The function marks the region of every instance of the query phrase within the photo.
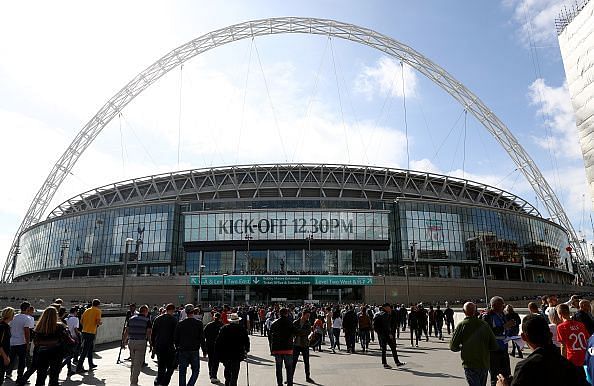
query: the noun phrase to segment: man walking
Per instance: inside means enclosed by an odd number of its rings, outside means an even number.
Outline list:
[[[154,384],[161,386],[168,386],[175,367],[175,357],[174,336],[177,323],[177,319],[173,316],[176,308],[174,304],[170,303],[166,307],[166,312],[155,319],[153,325],[151,336],[151,344],[157,356],[158,372]]]
[[[440,305],[436,305],[435,316],[435,323],[436,335],[439,339],[440,340],[444,340],[443,337],[443,331],[444,316],[444,312],[441,310]]]
[[[447,331],[448,334],[451,334],[454,329],[454,313],[453,309],[449,306],[448,302],[445,302],[446,307],[443,313],[444,315]]]
[[[218,336],[220,330],[223,325],[220,313],[215,312],[213,316],[213,320],[207,324],[204,330],[205,345],[207,350],[209,371],[209,377],[212,384],[218,384],[219,380],[217,377],[219,365],[219,360],[217,357],[215,350],[215,343]]]
[[[343,317],[343,329],[345,336],[345,340],[347,348],[347,353],[355,353],[356,331],[358,323],[358,319],[352,305],[349,305]]]
[[[205,352],[204,338],[203,333],[203,325],[201,321],[193,317],[195,309],[192,304],[188,304],[184,307],[187,318],[177,324],[174,335],[174,339],[179,361],[179,386],[194,386],[199,375],[200,365],[200,348]],[[191,366],[191,375],[186,384],[187,367]]]
[[[482,319],[488,324],[496,338],[498,348],[490,353],[490,366],[489,371],[492,386],[496,386],[498,374],[502,374],[506,377],[510,376],[511,372],[509,356],[507,351],[508,347],[506,339],[508,330],[516,324],[514,320],[506,320],[504,313],[505,304],[504,299],[498,296],[493,296],[490,301],[491,309]]]
[[[13,369],[14,367],[15,360],[18,360],[17,377],[16,382],[19,383],[22,379],[26,363],[26,358],[29,351],[30,339],[30,332],[34,327],[34,319],[26,313],[31,305],[26,301],[21,303],[20,308],[20,314],[15,315],[10,325],[10,330],[11,334],[10,341],[10,352],[11,364],[10,368]]]
[[[241,361],[247,358],[247,354],[250,349],[250,343],[248,333],[239,323],[241,319],[236,313],[232,313],[227,315],[229,324],[224,325],[220,330],[215,343],[215,351],[217,356],[224,365],[225,386],[237,386],[237,382],[239,374]]]
[[[293,326],[295,327],[295,334],[293,350],[293,374],[300,356],[302,353],[306,377],[306,382],[314,383],[313,379],[310,376],[309,349],[309,343],[308,336],[311,331],[311,325],[309,321],[310,314],[311,314],[309,309],[304,309],[302,312],[301,317],[293,322]],[[355,319],[356,321],[356,314]]]
[[[460,351],[466,379],[469,386],[486,386],[488,370],[490,366],[490,351],[499,349],[493,332],[487,323],[481,320],[476,317],[476,308],[475,304],[471,302],[466,302],[464,306],[465,319],[459,323],[453,333],[452,339],[450,342],[450,350],[456,352]]]
[[[292,322],[289,320],[288,315],[289,310],[285,308],[281,308],[279,312],[280,318],[274,321],[271,325],[269,333],[271,340],[271,353],[275,356],[277,386],[283,386],[283,378],[282,367],[284,362],[287,378],[287,385],[292,386],[294,369],[293,362],[293,340],[297,332]]]
[[[130,382],[131,386],[138,386],[138,378],[144,363],[147,345],[147,340],[150,339],[152,326],[149,315],[149,309],[147,305],[140,306],[139,314],[132,314],[124,330],[124,335],[123,339],[124,345],[128,345],[130,353],[131,363],[131,369]]]
[[[77,365],[76,372],[82,372],[86,371],[83,366],[85,358],[88,358],[89,370],[98,367],[93,362],[93,357],[94,343],[98,326],[102,324],[101,317],[100,302],[97,298],[92,301],[92,307],[83,312],[80,322],[82,324],[81,345],[81,353]]]
[[[587,349],[587,341],[590,335],[584,324],[578,321],[571,320],[570,315],[570,307],[565,303],[557,305],[557,313],[562,321],[557,327],[557,340],[561,345],[561,354],[576,366],[579,367],[583,367]]]
[[[382,353],[382,361],[383,367],[388,369],[392,367],[387,364],[386,354],[387,346],[390,346],[391,351],[396,365],[401,366],[406,363],[399,361],[396,346],[395,337],[391,330],[392,328],[392,323],[391,319],[392,309],[390,303],[385,303],[379,313],[374,316],[373,323],[373,327],[378,336],[378,339]]]

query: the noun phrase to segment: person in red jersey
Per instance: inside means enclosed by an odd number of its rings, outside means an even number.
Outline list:
[[[588,347],[587,342],[590,335],[584,324],[577,321],[571,320],[569,306],[566,304],[558,304],[556,311],[563,322],[557,326],[557,339],[560,344],[561,342],[561,354],[578,367],[583,367],[587,348]]]

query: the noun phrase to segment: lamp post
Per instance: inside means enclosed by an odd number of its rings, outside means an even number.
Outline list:
[[[489,308],[489,302],[487,282],[486,271],[486,264],[483,252],[483,245],[481,237],[477,237],[471,238],[466,241],[475,241],[479,254],[480,262],[482,271],[483,281],[484,292],[486,307]]]
[[[124,307],[124,300],[126,285],[127,268],[127,264],[129,259],[129,253],[130,247],[134,241],[135,240],[131,238],[127,238],[125,242],[125,250],[123,266],[122,279],[121,300],[120,305],[121,303],[121,307]]]
[[[69,244],[66,240],[61,243],[60,259],[60,263],[59,280],[61,280],[64,263],[65,254],[65,250],[69,248]]]
[[[384,273],[383,275],[381,275],[383,278],[383,301],[385,304],[387,300],[386,283],[386,277]]]
[[[244,238],[247,240],[247,244],[246,261],[246,274],[248,274],[251,272],[252,268],[250,253],[250,241],[253,237],[251,235],[247,235],[247,233]]]
[[[418,257],[417,242],[413,241],[410,245],[411,245],[410,250],[411,260],[413,260],[414,264],[414,266],[415,276],[419,276],[417,274],[417,265]]]
[[[311,271],[311,241],[314,237],[313,234],[310,233],[306,238],[307,238],[308,244],[308,255],[307,257],[308,271]],[[305,270],[305,267],[304,268]]]
[[[400,268],[404,269],[407,285],[407,306],[410,306],[410,290],[409,275],[408,273],[409,267],[405,265],[406,266],[401,266]]]
[[[201,304],[201,300],[202,282],[202,274],[203,270],[206,266],[201,264],[199,268],[199,289],[197,299],[198,306],[199,305]]]
[[[135,275],[139,277],[139,271],[138,273],[139,265],[139,261],[141,257],[142,248],[143,242],[143,236],[145,229],[144,225],[142,228],[139,225],[137,229],[138,235],[138,237],[136,241],[136,260]]]
[[[225,277],[228,275],[225,273],[223,274],[222,275],[222,305],[226,304],[225,303]]]

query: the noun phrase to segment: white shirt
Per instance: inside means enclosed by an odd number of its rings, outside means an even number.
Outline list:
[[[549,324],[549,329],[552,335],[552,341],[555,346],[560,347],[561,347],[561,342],[560,344],[557,340],[557,325],[553,324]]]
[[[66,319],[68,330],[69,328],[70,336],[73,338],[77,338],[78,335],[75,330],[79,328],[79,319],[74,315],[68,315],[70,316]]]
[[[341,317],[337,317],[337,318],[333,320],[332,327],[334,328],[338,328],[338,329],[342,328],[342,319]]]
[[[19,313],[15,316],[10,324],[11,331],[10,346],[24,345],[26,344],[25,337],[24,328],[34,329],[34,318],[26,314]]]

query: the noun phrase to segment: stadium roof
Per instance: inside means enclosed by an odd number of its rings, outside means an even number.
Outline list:
[[[325,198],[393,201],[400,198],[410,198],[456,202],[502,209],[540,216],[538,210],[528,202],[506,191],[487,185],[459,178],[423,172],[379,167],[324,164],[258,164],[187,170],[137,178],[106,185],[83,193],[67,200],[58,206],[48,215],[48,219],[66,215],[107,208],[175,201],[186,202],[205,200],[233,200],[269,198],[287,199],[296,198]]]

